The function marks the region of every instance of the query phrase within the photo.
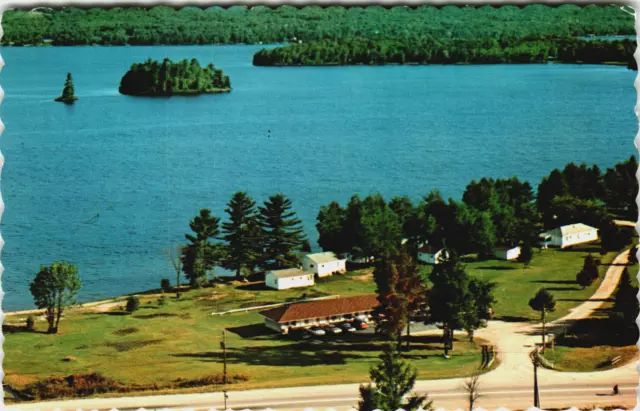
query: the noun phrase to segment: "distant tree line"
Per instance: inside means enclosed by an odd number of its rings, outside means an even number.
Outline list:
[[[231,90],[229,77],[225,75],[221,69],[217,69],[211,63],[202,68],[196,58],[189,61],[185,59],[175,63],[166,57],[161,63],[154,60],[148,59],[143,63],[134,63],[121,80],[119,90],[121,94],[151,96],[181,94],[193,94],[223,92]]]
[[[260,66],[333,65],[435,64],[458,64],[463,63],[474,64],[545,63],[549,62],[598,64],[613,62],[630,66],[636,46],[635,41],[629,40],[603,41],[572,38],[540,37],[527,36],[520,38],[464,38],[460,39],[442,38],[426,38],[422,37],[375,39],[367,38],[355,38],[336,40],[322,40],[261,50],[254,54],[253,65]]]
[[[445,248],[458,255],[477,253],[480,258],[491,256],[497,247],[521,245],[530,259],[530,247],[537,245],[537,237],[543,230],[580,222],[599,228],[604,248],[614,250],[629,242],[628,234],[612,222],[614,217],[635,219],[637,215],[635,200],[638,190],[636,160],[633,156],[602,173],[596,164],[592,166],[569,164],[562,170],[554,170],[538,185],[537,196],[529,183],[520,181],[515,177],[508,179],[483,179],[468,183],[461,201],[445,200],[436,189],[414,204],[407,196],[392,197],[388,202],[379,194],[367,196],[363,199],[354,194],[344,208],[336,200],[320,208],[317,218],[318,243],[322,249],[340,254],[349,254],[355,259],[379,259],[391,256],[404,240],[415,251],[418,244],[425,243],[438,248]]]
[[[553,7],[543,5],[462,7],[452,6],[439,7],[423,5],[415,8],[400,6],[387,9],[379,6],[359,7],[330,7],[308,6],[300,8],[285,6],[274,8],[263,6],[250,7],[236,6],[225,9],[216,6],[203,9],[195,7],[173,8],[162,6],[150,8],[128,7],[102,8],[65,8],[58,10],[43,8],[31,11],[23,10],[9,10],[4,12],[2,21],[4,34],[1,40],[2,45],[49,44],[56,45],[124,45],[270,43],[347,39],[355,37],[372,38],[412,38],[417,36],[432,38],[481,38],[508,39],[554,35],[565,37],[573,36],[596,35],[635,34],[633,17],[620,11],[617,6],[590,6],[564,5]]]

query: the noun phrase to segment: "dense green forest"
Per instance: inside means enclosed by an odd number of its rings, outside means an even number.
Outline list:
[[[555,36],[564,37],[589,35],[635,34],[633,17],[616,6],[587,6],[565,5],[554,7],[539,5],[490,7],[463,7],[451,6],[439,7],[425,5],[415,8],[399,6],[388,9],[378,6],[345,8],[337,6],[328,7],[308,6],[299,9],[292,6],[282,6],[274,9],[264,6],[250,8],[238,6],[228,8],[214,7],[203,9],[192,7],[177,9],[161,6],[148,9],[131,7],[106,9],[94,8],[89,9],[69,8],[58,10],[40,8],[31,11],[11,10],[4,12],[2,22],[4,33],[1,44],[10,45],[41,44],[64,45],[118,45],[275,43],[344,39],[354,37],[373,38],[476,38],[517,39],[529,36]]]
[[[254,55],[253,64],[260,66],[325,65],[352,65],[361,64],[368,65],[391,64],[450,64],[463,63],[486,64],[521,63],[545,63],[551,61],[565,63],[589,63],[594,64],[612,62],[630,64],[636,46],[633,40],[606,41],[569,38],[549,38],[495,39],[491,38],[479,39],[437,39],[417,38],[371,39],[355,38],[338,41],[330,40],[296,44],[270,49],[262,49]]]
[[[166,57],[161,63],[149,59],[143,63],[135,63],[123,77],[119,89],[120,93],[129,95],[152,96],[167,96],[177,94],[194,94],[227,92],[231,90],[230,80],[220,69],[216,69],[212,63],[203,68],[195,58],[190,61],[184,60],[174,63]]]

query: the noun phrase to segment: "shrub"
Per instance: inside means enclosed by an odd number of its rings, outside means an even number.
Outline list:
[[[168,301],[167,297],[163,295],[158,299],[158,303],[161,307],[162,306],[166,305]]]
[[[127,300],[126,307],[126,311],[130,313],[131,313],[139,309],[140,303],[140,301],[138,297],[134,296],[130,296]]]
[[[28,316],[26,320],[26,329],[29,331],[34,331],[35,327],[35,320],[32,316]]]
[[[197,277],[194,282],[194,288],[201,288],[206,286],[209,282],[207,278],[203,277]]]
[[[162,292],[166,293],[170,291],[171,288],[170,281],[169,279],[164,278],[162,279],[161,280],[161,288]]]

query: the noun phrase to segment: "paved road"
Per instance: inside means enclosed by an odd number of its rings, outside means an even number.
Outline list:
[[[532,382],[533,368],[528,356],[539,340],[538,325],[497,321],[491,321],[487,328],[479,330],[475,335],[486,339],[497,346],[500,365],[494,370],[482,376],[480,381],[484,396],[477,405],[487,408],[505,407],[512,409],[526,409],[532,405]],[[635,361],[620,367],[606,371],[583,373],[558,372],[539,368],[541,406],[553,407],[621,405],[630,408],[636,404],[636,389],[639,381]],[[281,411],[296,410],[300,411],[306,408],[345,410],[357,405],[358,384],[301,387],[231,392],[229,406],[238,409],[252,408],[256,409],[275,408]],[[207,393],[156,396],[90,399],[49,402],[34,404],[21,404],[10,409],[47,411],[57,409],[133,409],[144,407],[148,409],[168,407],[208,409],[212,407],[222,408],[223,404],[222,393]],[[612,294],[616,287],[628,256],[628,250],[615,258],[600,286],[588,301],[575,308],[566,316],[551,323],[551,330],[559,331],[572,321],[588,317],[596,309]],[[417,381],[416,391],[430,393],[436,407],[461,408],[467,406],[461,387],[463,379]],[[614,384],[619,384],[623,395],[615,397],[610,395]]]

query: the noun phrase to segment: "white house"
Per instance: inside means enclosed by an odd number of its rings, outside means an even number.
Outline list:
[[[372,256],[368,258],[364,257],[357,257],[351,254],[352,253],[347,253],[347,259],[350,263],[365,264],[371,263],[374,262],[374,257]]]
[[[340,259],[332,252],[322,252],[324,253],[306,254],[301,260],[303,268],[306,271],[312,272],[316,274],[320,277],[326,277],[338,272],[346,272],[346,259]]]
[[[301,287],[313,286],[315,284],[314,275],[312,272],[305,271],[299,268],[291,268],[289,269],[273,270],[266,273],[265,278],[265,286],[279,290]]]
[[[418,249],[418,253],[417,257],[419,261],[428,264],[440,264],[449,256],[446,250],[433,247],[428,245],[424,245]]]
[[[504,260],[515,260],[520,256],[521,252],[521,248],[518,246],[514,247],[497,247],[494,251],[494,256],[499,259]]]
[[[549,246],[556,246],[561,248],[565,248],[570,246],[587,243],[598,240],[598,229],[586,225],[578,222],[577,224],[565,225],[550,231],[539,234],[541,247],[546,248]]]
[[[349,297],[336,298],[291,304],[271,309],[260,313],[264,318],[266,327],[285,334],[292,329],[308,328],[314,326],[319,326],[357,319],[368,321],[372,319],[373,311],[379,304],[376,294],[368,294]]]

